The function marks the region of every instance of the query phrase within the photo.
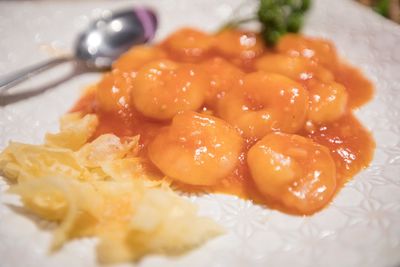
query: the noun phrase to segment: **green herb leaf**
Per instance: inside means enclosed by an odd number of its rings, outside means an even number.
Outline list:
[[[247,18],[235,18],[223,25],[220,30],[239,27],[240,25],[248,22],[259,21],[262,27],[261,32],[263,38],[268,45],[275,45],[281,36],[289,32],[299,32],[303,25],[304,18],[306,11],[310,8],[311,0],[260,0],[259,8],[256,14]]]
[[[297,32],[302,28],[305,12],[310,8],[310,0],[260,0],[260,6],[258,12],[258,18],[262,26],[262,33],[265,40],[269,45],[275,45],[281,36],[289,32]]]

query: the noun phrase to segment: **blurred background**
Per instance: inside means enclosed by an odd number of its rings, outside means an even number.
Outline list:
[[[398,23],[400,23],[400,0],[356,0],[359,2],[367,6],[369,6],[378,13],[385,17],[394,21]]]
[[[349,0],[352,1],[356,1],[362,4],[371,8],[376,12],[385,17],[395,22],[400,24],[400,0]],[[6,2],[4,1],[15,2],[23,2],[28,0],[0,0],[0,2]],[[70,1],[73,2],[82,1],[80,0],[59,0],[61,1],[66,2]],[[45,1],[51,1],[49,0],[42,0]],[[35,0],[38,1],[40,0]]]

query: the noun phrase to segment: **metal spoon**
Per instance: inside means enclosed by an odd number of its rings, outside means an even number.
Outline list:
[[[115,12],[94,21],[90,25],[87,30],[79,35],[76,42],[74,55],[55,58],[32,66],[10,74],[0,79],[0,94],[31,77],[59,64],[67,62],[75,62],[86,67],[89,71],[101,71],[110,69],[112,62],[120,56],[124,52],[134,45],[147,42],[153,38],[157,27],[157,20],[155,15],[151,10],[144,8],[136,8],[133,10]]]

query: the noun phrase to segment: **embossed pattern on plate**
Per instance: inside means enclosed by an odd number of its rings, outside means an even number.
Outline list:
[[[311,217],[295,217],[261,207],[235,197],[222,195],[211,195],[189,198],[200,204],[201,212],[214,218],[227,228],[227,233],[186,255],[175,258],[152,256],[141,261],[138,266],[208,266],[212,267],[235,266],[399,266],[400,262],[400,58],[400,27],[382,18],[350,0],[316,0],[307,22],[306,33],[326,37],[334,41],[341,56],[361,68],[376,85],[376,94],[373,100],[355,113],[373,133],[377,143],[374,161],[370,167],[355,177],[339,194],[330,207]],[[110,8],[114,9],[140,3],[153,6],[158,10],[161,20],[158,35],[159,40],[175,28],[185,25],[197,26],[207,30],[214,30],[241,0],[198,0],[142,1],[78,2],[0,2],[0,75],[51,56],[51,51],[68,50],[72,45],[75,34],[84,28],[91,18]],[[48,250],[53,225],[10,207],[6,203],[16,203],[17,199],[4,193],[8,185],[0,177],[0,265],[4,267],[57,266],[97,267],[94,249],[96,239],[81,239],[70,242],[59,252],[49,255]],[[84,86],[98,80],[98,74],[85,74],[68,81],[41,95],[28,100],[0,108],[0,149],[12,140],[34,143],[41,142],[45,132],[56,129],[59,116],[68,110]],[[49,73],[42,76],[39,80],[45,81],[53,75]],[[68,71],[69,66],[65,66],[63,71]],[[23,87],[27,88],[32,85],[28,83]]]

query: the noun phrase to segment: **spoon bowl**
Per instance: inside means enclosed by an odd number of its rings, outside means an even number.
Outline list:
[[[107,69],[111,67],[112,62],[118,58],[124,52],[134,45],[145,43],[152,39],[156,30],[157,24],[157,20],[155,15],[151,10],[143,8],[138,8],[134,10],[122,11],[114,13],[110,16],[99,19],[90,24],[87,30],[78,36],[75,48],[75,57],[85,62],[90,68],[99,69]]]

